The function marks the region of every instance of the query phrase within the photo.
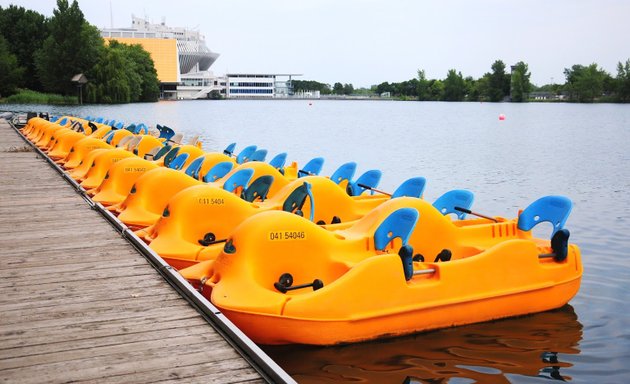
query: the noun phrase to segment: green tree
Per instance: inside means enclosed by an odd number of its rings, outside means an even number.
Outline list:
[[[338,95],[342,95],[344,91],[343,83],[337,82],[333,85],[332,93]]]
[[[466,93],[466,86],[462,74],[454,69],[450,69],[447,74],[447,76],[443,83],[443,88],[442,101],[463,101]]]
[[[418,70],[418,81],[416,91],[418,98],[418,100],[422,101],[431,100],[431,96],[429,86],[430,88],[430,81],[426,77],[425,70]]]
[[[511,97],[512,101],[517,102],[522,102],[527,100],[528,95],[531,91],[531,87],[530,78],[531,74],[528,70],[528,65],[522,61],[519,61],[516,65],[512,67],[511,78]]]
[[[88,102],[117,103],[144,101],[156,101],[159,95],[159,85],[156,72],[150,55],[139,45],[128,45],[112,40],[106,48],[104,48],[98,62],[89,72],[90,83],[86,87]]]
[[[292,80],[292,86],[294,92],[298,92],[303,91],[303,92],[312,91],[320,91],[321,94],[331,94],[331,89],[328,84],[322,83],[316,81],[308,80]]]
[[[429,88],[429,92],[431,96],[431,100],[436,101],[442,100],[443,99],[444,89],[444,85],[442,81],[436,79],[432,79],[430,82]]]
[[[495,102],[502,101],[509,92],[509,76],[505,72],[506,65],[500,60],[496,60],[491,66],[492,72],[488,76],[489,83],[488,84],[487,96],[489,100]]]
[[[354,92],[354,88],[352,84],[344,84],[343,87],[343,94],[346,95],[352,95]]]
[[[464,80],[466,92],[466,100],[471,101],[476,101],[480,100],[480,94],[478,88],[478,81],[477,81],[471,76],[467,76]]]
[[[149,53],[138,44],[132,45],[127,45],[121,44],[124,53],[133,64],[134,69],[135,69],[140,77],[140,81],[137,86],[140,90],[138,98],[134,101],[150,102],[158,100],[160,91],[159,86],[159,81],[157,77],[157,72],[155,68],[154,63]]]
[[[0,6],[0,34],[6,38],[10,52],[16,56],[18,65],[24,68],[24,73],[20,87],[25,87],[34,90],[42,90],[41,83],[36,75],[35,65],[33,57],[36,50],[40,49],[44,40],[48,35],[45,17],[37,12],[13,5],[8,6],[10,7],[4,9]]]
[[[394,86],[387,82],[380,83],[382,84],[377,85],[374,92],[380,95],[384,93],[389,92],[390,94],[394,94],[395,90]]]
[[[570,68],[565,68],[564,72],[566,79],[565,89],[568,91],[570,100],[581,102],[592,102],[596,99],[602,96],[606,76],[606,72],[598,68],[597,64],[594,63],[588,66],[579,65],[579,64],[574,65]]]
[[[617,68],[617,75],[616,80],[618,100],[621,102],[627,103],[630,102],[630,58],[623,64],[619,61]]]
[[[20,67],[16,56],[9,51],[8,43],[1,33],[0,36],[0,97],[5,97],[14,93],[18,85],[19,85],[24,72],[24,68]]]
[[[75,74],[88,72],[98,61],[103,47],[103,41],[97,29],[86,22],[83,14],[75,0],[69,5],[67,0],[57,0],[57,8],[53,12],[53,16],[49,22],[49,36],[44,40],[42,48],[36,51],[35,56],[36,71],[46,91],[66,94],[75,93],[75,86],[70,80]]]

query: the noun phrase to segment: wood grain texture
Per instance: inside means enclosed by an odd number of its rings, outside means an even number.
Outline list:
[[[113,382],[125,383],[178,381],[184,382],[257,383],[263,381],[258,374],[161,276],[151,265],[72,189],[70,185],[35,152],[9,152],[9,148],[19,148],[26,145],[9,125],[0,119],[0,382],[12,383]]]

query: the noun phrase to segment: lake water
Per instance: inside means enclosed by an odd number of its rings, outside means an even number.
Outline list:
[[[65,107],[1,105],[2,110],[34,110],[97,116],[167,125],[189,136],[200,134],[206,150],[219,150],[235,140],[240,148],[253,143],[269,150],[269,158],[279,152],[288,151],[290,159],[303,164],[315,156],[325,156],[324,174],[331,174],[342,162],[357,161],[357,175],[374,168],[384,171],[380,189],[391,191],[409,176],[427,177],[426,199],[431,201],[449,189],[464,188],[475,191],[474,211],[513,218],[519,210],[542,195],[561,194],[573,199],[574,207],[566,226],[571,232],[571,242],[580,245],[585,270],[580,291],[568,306],[551,312],[373,342],[327,348],[297,346],[265,347],[265,351],[300,382],[458,383],[485,382],[547,383],[547,378],[581,383],[620,383],[630,381],[630,192],[630,105],[601,104],[589,105],[568,104],[446,103],[377,101],[188,101],[112,106]],[[505,113],[504,122],[497,118]]]

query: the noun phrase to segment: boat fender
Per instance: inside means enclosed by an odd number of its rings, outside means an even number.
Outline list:
[[[452,252],[451,251],[447,249],[443,249],[436,257],[434,261],[435,262],[442,261],[440,262],[445,262],[450,261],[452,256]]]
[[[404,275],[407,282],[413,277],[413,248],[408,244],[402,246],[397,254],[400,256],[402,262]]]

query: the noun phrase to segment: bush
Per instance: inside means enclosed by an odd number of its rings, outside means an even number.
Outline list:
[[[48,94],[25,89],[21,89],[15,94],[10,96],[2,101],[6,103],[25,104],[78,104],[78,98],[75,96],[64,96],[57,94]]]

